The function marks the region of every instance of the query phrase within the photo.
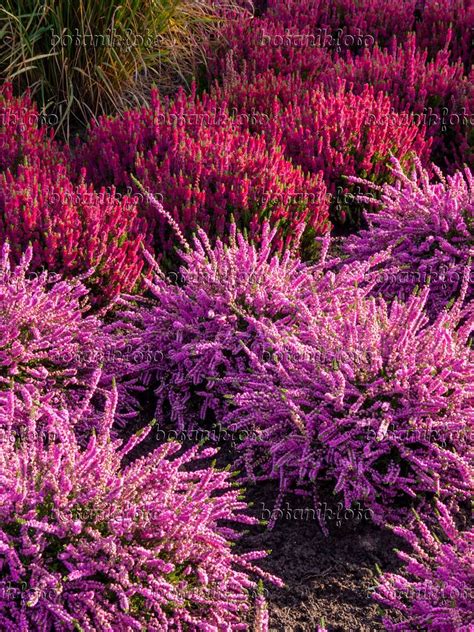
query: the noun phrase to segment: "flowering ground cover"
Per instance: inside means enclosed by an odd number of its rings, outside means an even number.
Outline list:
[[[56,42],[52,59],[35,66],[27,37],[52,33],[65,15],[22,6],[36,30],[19,37],[2,8],[0,20],[16,51],[29,49],[26,84],[16,79],[19,60],[0,47],[0,64],[10,80],[0,86],[0,628],[8,632],[119,631],[181,632],[391,630],[474,630],[473,531],[470,511],[474,489],[474,98],[473,77],[474,5],[468,0],[424,1],[336,0],[207,3],[187,0],[172,7],[152,5],[142,14],[153,27],[153,47],[142,40],[136,69],[132,49],[108,56],[108,40],[82,53],[71,40],[66,56],[86,64],[60,77],[61,92],[54,102]],[[90,63],[96,54],[114,85],[86,83],[103,70]],[[116,23],[126,25],[138,13],[131,5],[122,7]],[[66,78],[76,73],[85,83],[83,102]],[[98,18],[81,4],[86,33]],[[91,114],[87,127],[71,120]],[[90,108],[92,97],[108,107]],[[101,31],[114,19],[107,12]],[[188,50],[180,68],[178,51]],[[65,109],[64,94],[75,95]]]

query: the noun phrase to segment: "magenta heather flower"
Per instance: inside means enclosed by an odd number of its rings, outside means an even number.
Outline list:
[[[464,312],[460,302],[430,325],[424,311],[428,290],[410,299],[406,305],[396,302],[389,308],[383,300],[362,297],[359,290],[353,289],[352,302],[341,303],[336,294],[325,298],[327,308],[314,311],[295,337],[281,341],[275,350],[276,364],[254,361],[251,374],[240,374],[238,384],[232,389],[232,378],[226,379],[234,407],[224,418],[224,424],[232,430],[251,428],[259,434],[244,441],[245,456],[242,460],[252,481],[274,477],[280,481],[281,493],[296,489],[317,495],[320,482],[328,479],[336,492],[342,495],[346,508],[359,501],[371,510],[374,521],[405,520],[410,506],[429,512],[430,501],[435,495],[453,504],[469,497],[473,491],[474,366],[472,352],[466,344],[474,326],[473,310]]]
[[[57,405],[67,402],[71,406],[83,397],[97,377],[97,369],[114,347],[113,338],[106,333],[98,317],[86,313],[88,292],[80,279],[65,281],[47,272],[35,273],[30,270],[32,248],[28,249],[16,267],[11,265],[9,245],[5,244],[1,252],[0,263],[0,391],[7,390],[12,386],[16,389],[33,386],[40,390],[48,400],[54,399]]]
[[[390,631],[403,631],[409,629],[428,629],[437,632],[450,632],[454,630],[470,630],[474,624],[474,617],[472,605],[474,601],[474,529],[459,531],[445,505],[438,501],[437,508],[439,536],[418,519],[414,531],[398,526],[393,528],[394,533],[405,539],[412,549],[411,553],[398,552],[399,557],[405,564],[402,574],[386,573],[382,576],[374,596],[380,603],[396,610],[403,615],[402,621],[390,619],[390,610],[384,620],[385,628]]]
[[[52,139],[52,132],[50,133],[45,125],[41,125],[41,119],[36,107],[32,102],[28,94],[18,98],[14,97],[11,84],[5,83],[0,86],[0,173],[9,168],[14,174],[18,166],[25,163],[46,169],[58,163],[66,163],[66,154]]]
[[[278,235],[273,244],[278,249],[291,245],[301,226],[306,227],[308,238],[328,231],[328,203],[326,189],[321,176],[305,174],[284,157],[277,136],[269,147],[260,136],[250,134],[243,118],[231,115],[225,103],[205,96],[199,100],[194,92],[188,97],[181,91],[172,102],[161,102],[156,93],[152,98],[152,108],[130,111],[115,119],[102,119],[92,127],[88,141],[78,151],[78,163],[86,166],[89,177],[97,184],[112,184],[118,187],[135,187],[132,175],[137,177],[146,190],[159,196],[164,206],[188,237],[200,226],[211,237],[225,237],[233,220],[254,238],[259,239],[263,219],[278,227]],[[156,252],[171,255],[175,249],[174,236],[165,220],[144,199],[142,210],[154,235]]]
[[[143,265],[143,259],[140,246],[147,243],[146,222],[138,216],[136,199],[118,196],[114,189],[97,191],[82,181],[74,185],[69,178],[65,167],[57,163],[54,169],[44,169],[40,166],[19,166],[15,174],[8,171],[0,176],[0,243],[10,240],[12,258],[17,261],[28,244],[32,243],[32,258],[31,265],[34,270],[45,268],[69,277],[94,269],[86,282],[93,292],[92,303],[102,304],[114,298],[122,291],[132,291],[138,282]]]
[[[376,204],[376,212],[367,212],[368,229],[350,237],[342,246],[350,261],[361,261],[381,250],[390,249],[391,253],[380,268],[380,281],[375,289],[388,298],[398,297],[405,298],[418,286],[430,283],[428,306],[430,315],[435,316],[453,298],[459,295],[464,274],[470,270],[470,277],[474,275],[474,176],[467,168],[445,178],[438,171],[439,183],[432,183],[427,172],[418,163],[410,176],[405,175],[400,164],[394,159],[394,174],[397,180],[394,185],[385,185],[380,190],[381,196],[379,202],[370,197],[362,198],[366,204]],[[468,300],[474,298],[472,277],[469,281],[467,296]],[[362,182],[369,190],[375,188],[370,182]]]
[[[204,630],[209,631],[246,629],[244,622],[249,609],[250,593],[257,586],[249,575],[256,573],[275,582],[279,582],[254,566],[253,561],[266,556],[263,551],[237,555],[230,546],[240,535],[230,523],[252,524],[257,521],[241,512],[246,508],[228,472],[197,465],[198,460],[211,456],[215,451],[194,448],[178,456],[179,444],[167,443],[149,454],[123,465],[123,461],[146,436],[150,428],[131,437],[125,444],[111,437],[116,394],[108,400],[98,431],[83,449],[77,442],[67,410],[45,409],[33,396],[29,409],[23,410],[22,433],[14,432],[15,405],[0,406],[0,624],[6,632],[26,632],[33,629],[48,631],[81,629],[85,631],[172,630]]]

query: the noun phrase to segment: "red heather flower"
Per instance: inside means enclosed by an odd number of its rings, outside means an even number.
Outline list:
[[[249,593],[257,587],[250,574],[255,573],[279,583],[251,563],[265,556],[264,552],[233,554],[230,543],[239,538],[239,533],[229,526],[229,521],[252,525],[256,520],[242,513],[246,507],[227,472],[197,466],[197,460],[213,455],[214,451],[194,448],[178,457],[179,444],[167,443],[154,451],[123,466],[122,462],[151,429],[133,436],[125,445],[111,437],[116,394],[109,399],[98,431],[83,449],[77,442],[67,410],[44,409],[34,397],[29,410],[23,410],[23,433],[13,431],[14,406],[0,408],[0,626],[7,632],[42,630],[126,631],[183,629],[209,631],[246,629],[242,623],[249,609]]]
[[[428,62],[427,51],[418,49],[415,35],[411,34],[400,46],[395,39],[388,48],[383,50],[377,47],[372,50],[365,49],[361,56],[343,55],[335,59],[330,70],[323,72],[319,71],[318,80],[325,85],[336,87],[339,79],[343,78],[352,85],[355,93],[362,93],[368,83],[377,92],[383,91],[390,95],[391,104],[397,112],[406,112],[405,117],[412,121],[425,125],[428,138],[432,138],[432,160],[444,167],[462,166],[467,163],[474,167],[472,141],[474,122],[474,87],[464,74],[464,68],[460,61],[452,63],[449,51],[445,49],[438,51],[434,59]]]
[[[452,517],[445,506],[439,500],[436,505],[441,538],[420,520],[416,524],[416,532],[402,527],[394,527],[393,531],[408,542],[412,549],[412,553],[398,552],[398,556],[406,564],[401,574],[386,573],[382,576],[374,596],[381,603],[400,612],[403,616],[403,620],[398,622],[392,621],[388,615],[384,620],[385,628],[390,631],[404,631],[408,629],[428,629],[437,632],[450,632],[454,630],[470,630],[474,624],[474,618],[472,605],[474,601],[474,530],[458,531]]]
[[[405,299],[416,286],[430,283],[428,306],[430,315],[434,316],[447,305],[449,301],[459,295],[464,275],[470,271],[470,276],[474,278],[474,176],[467,168],[445,178],[437,171],[440,182],[431,183],[428,172],[416,161],[416,168],[409,178],[405,175],[399,161],[393,160],[396,184],[382,186],[380,202],[368,197],[361,199],[366,203],[376,205],[376,212],[366,213],[369,229],[350,237],[343,245],[343,251],[350,257],[349,261],[365,260],[381,250],[390,249],[390,257],[386,259],[380,269],[380,281],[375,289],[391,300],[395,295]],[[474,296],[472,278],[468,282],[467,296],[470,301]],[[360,182],[370,189],[376,188],[369,182]]]
[[[89,176],[95,183],[134,186],[130,173],[135,175],[147,191],[159,193],[164,206],[188,237],[199,226],[213,238],[226,235],[233,220],[253,237],[259,238],[264,217],[280,229],[273,247],[280,249],[291,244],[302,227],[306,227],[308,237],[322,234],[328,230],[326,189],[320,176],[307,176],[284,157],[278,145],[279,139],[275,137],[272,145],[267,147],[263,138],[251,134],[246,129],[246,120],[230,116],[225,103],[205,97],[199,102],[194,93],[187,97],[182,91],[173,102],[161,103],[156,94],[152,99],[152,108],[128,112],[123,117],[112,120],[103,119],[92,128],[89,141],[79,151],[79,162],[86,165]],[[168,225],[152,206],[144,202],[143,211],[154,233],[156,251],[171,254],[174,249],[174,236]]]
[[[286,154],[310,173],[321,172],[330,192],[334,194],[343,176],[359,175],[375,182],[381,182],[389,178],[388,161],[391,155],[398,157],[405,165],[413,153],[417,153],[424,162],[428,158],[430,142],[423,139],[423,134],[414,123],[393,112],[390,100],[382,92],[375,96],[373,88],[366,86],[361,95],[355,95],[341,83],[334,94],[319,88],[296,97],[286,107],[275,102],[273,114],[265,128],[267,139],[282,134]]]
[[[331,64],[331,47],[325,46],[325,34],[308,26],[300,27],[293,23],[284,25],[267,14],[260,18],[231,20],[227,23],[225,32],[226,50],[210,51],[210,72],[220,80],[225,81],[228,70],[229,62],[239,70],[250,74],[259,75],[271,69],[278,75],[301,75],[306,79],[312,78]],[[243,91],[244,85],[238,87]]]
[[[65,156],[63,151],[52,139],[52,131],[48,132],[46,126],[40,125],[41,119],[36,107],[27,94],[19,98],[14,97],[11,84],[0,85],[0,173],[8,169],[15,173],[18,165],[26,163],[44,168],[50,167],[58,162],[65,162]]]
[[[357,37],[362,38],[363,46],[370,47],[371,43],[377,42],[381,46],[388,45],[394,36],[402,42],[412,31],[416,32],[419,49],[427,48],[432,58],[438,51],[448,45],[452,53],[453,59],[462,58],[467,69],[472,65],[472,36],[471,29],[474,25],[474,8],[470,0],[448,0],[441,2],[433,0],[402,0],[397,3],[388,3],[383,0],[364,0],[363,4],[348,0],[312,0],[302,3],[297,0],[270,0],[264,17],[285,27],[294,27],[311,31],[317,34],[321,30],[327,29],[327,38],[333,37],[332,48],[336,50],[348,47],[346,35],[351,35],[356,40],[352,46],[357,50]]]
[[[351,304],[343,293],[343,304],[336,294],[321,296],[327,307],[315,311],[294,337],[282,340],[275,350],[276,363],[255,362],[249,375],[241,374],[234,388],[234,408],[222,422],[232,430],[254,428],[259,436],[245,441],[246,455],[242,460],[251,479],[279,478],[282,493],[294,489],[317,494],[320,480],[331,480],[335,492],[341,494],[348,509],[353,502],[361,502],[370,509],[376,522],[405,520],[410,506],[426,511],[434,494],[452,503],[470,497],[473,491],[474,367],[472,352],[466,343],[474,327],[474,313],[463,314],[460,302],[430,326],[424,312],[427,290],[404,305],[396,302],[389,308],[383,301],[361,296],[360,291],[353,289]],[[232,379],[226,379],[230,391]]]
[[[80,280],[63,281],[56,275],[30,272],[32,248],[28,248],[17,267],[11,267],[9,246],[5,243],[0,258],[0,391],[9,390],[12,385],[16,392],[22,391],[26,398],[31,386],[41,391],[46,399],[60,405],[67,402],[71,407],[81,400],[97,377],[96,369],[113,347],[113,338],[105,332],[101,322],[95,315],[86,315],[88,291]]]
[[[404,165],[408,164],[417,152],[424,163],[430,157],[430,141],[424,139],[424,128],[419,126],[407,114],[394,112],[390,99],[380,91],[377,95],[373,88],[365,85],[360,94],[356,94],[345,85],[344,81],[337,81],[335,90],[305,82],[292,75],[280,79],[270,72],[255,78],[255,85],[245,83],[245,94],[235,86],[243,81],[239,75],[231,76],[220,93],[232,99],[244,111],[254,110],[266,114],[248,123],[253,132],[263,132],[270,146],[276,139],[282,142],[285,155],[309,173],[321,173],[331,195],[340,187],[346,189],[345,176],[362,176],[379,183],[386,181],[390,176],[388,162],[392,155],[398,157]],[[344,221],[346,212],[353,209],[342,209],[342,215],[335,220]]]
[[[131,291],[137,283],[143,266],[140,244],[146,239],[146,225],[143,219],[138,218],[136,200],[116,195],[115,190],[97,192],[82,181],[76,185],[71,182],[64,166],[57,164],[54,169],[46,170],[39,166],[19,166],[15,175],[8,171],[0,176],[0,243],[9,240],[12,245],[12,258],[17,262],[28,243],[32,244],[32,270],[45,268],[69,277],[94,269],[87,282],[93,293],[95,303],[103,303],[112,299],[122,291]]]

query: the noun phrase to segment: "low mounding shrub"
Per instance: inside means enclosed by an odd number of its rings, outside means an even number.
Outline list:
[[[301,226],[306,226],[309,242],[313,235],[323,234],[328,228],[327,214],[328,206],[326,188],[320,176],[306,176],[283,156],[275,136],[273,146],[267,147],[264,139],[249,133],[242,118],[230,116],[225,103],[206,98],[199,101],[193,93],[189,98],[181,92],[172,103],[161,103],[155,93],[151,109],[129,111],[122,117],[110,120],[103,119],[91,128],[89,140],[78,150],[78,162],[85,165],[89,176],[94,183],[122,187],[135,186],[131,176],[136,176],[147,190],[160,196],[164,206],[188,237],[199,225],[212,238],[225,235],[233,219],[241,228],[246,228],[251,237],[259,238],[263,219],[280,228],[274,243],[275,249],[290,245]],[[154,234],[156,251],[171,254],[176,243],[167,223],[145,200],[142,210]]]
[[[32,243],[32,270],[44,268],[68,277],[87,272],[94,267],[86,282],[92,291],[94,304],[104,304],[122,291],[132,291],[138,282],[143,265],[143,259],[140,246],[143,241],[146,245],[146,222],[137,215],[137,201],[126,196],[122,197],[116,194],[115,190],[97,192],[83,181],[73,185],[67,174],[66,168],[59,164],[52,170],[43,170],[36,164],[29,166],[18,166],[16,175],[9,172],[0,175],[0,243],[10,240],[12,259],[19,261],[25,248]]]
[[[0,391],[33,386],[59,406],[67,402],[71,406],[81,400],[95,378],[96,370],[113,347],[113,340],[104,330],[100,320],[95,315],[86,315],[88,291],[80,280],[64,281],[47,272],[35,273],[30,272],[32,249],[28,249],[16,267],[10,266],[9,245],[4,244],[0,260]]]
[[[18,165],[26,163],[38,167],[45,168],[63,160],[65,156],[59,146],[55,144],[45,125],[40,124],[45,121],[39,115],[36,107],[31,101],[30,97],[26,94],[18,98],[14,97],[11,84],[5,83],[0,86],[0,173],[8,169],[15,173]]]
[[[326,310],[313,311],[306,327],[301,326],[298,336],[281,342],[274,352],[278,360],[274,365],[255,360],[250,374],[240,374],[238,384],[232,390],[232,376],[225,380],[233,397],[233,408],[222,421],[232,431],[250,427],[257,430],[259,436],[247,438],[243,445],[245,457],[242,461],[251,480],[279,478],[282,493],[298,488],[302,493],[317,493],[320,482],[326,480],[342,495],[346,508],[359,501],[371,510],[375,522],[406,520],[410,505],[427,512],[434,494],[453,503],[472,495],[474,395],[474,365],[471,351],[466,343],[474,326],[474,315],[466,316],[459,303],[430,326],[424,312],[428,290],[410,299],[406,305],[396,302],[389,308],[383,300],[364,298],[354,288],[351,305],[344,294],[342,306],[336,292],[326,294]]]
[[[352,300],[352,288],[355,283],[366,286],[365,292],[371,290],[369,264],[354,265],[339,274],[338,279],[316,282],[325,263],[328,240],[323,241],[321,262],[315,266],[306,266],[288,252],[280,258],[272,254],[272,241],[276,235],[267,225],[263,226],[261,243],[258,247],[243,238],[232,225],[228,246],[219,239],[213,247],[202,229],[194,240],[194,247],[181,255],[184,262],[178,274],[165,276],[157,268],[157,275],[148,285],[152,300],[136,305],[137,300],[134,296],[123,300],[124,306],[108,329],[116,339],[122,338],[122,344],[118,343],[117,357],[126,363],[115,370],[121,375],[129,374],[131,387],[144,383],[154,389],[157,400],[157,419],[169,414],[180,430],[221,420],[227,410],[229,387],[222,379],[226,376],[237,384],[256,362],[273,362],[273,350],[293,336],[309,308],[316,312],[324,304],[319,294],[324,292],[328,299],[335,292],[345,293],[348,301]]]
[[[326,85],[335,87],[341,77],[354,86],[353,91],[360,94],[368,83],[377,92],[382,91],[388,93],[395,112],[402,112],[414,122],[425,124],[427,137],[432,139],[431,158],[442,167],[452,170],[455,166],[462,167],[466,163],[474,168],[473,156],[474,138],[474,88],[464,73],[463,65],[459,62],[453,63],[448,50],[440,50],[430,62],[427,58],[427,50],[418,50],[415,36],[411,35],[399,46],[395,39],[387,49],[382,50],[377,47],[371,50],[365,49],[361,56],[342,56],[335,58],[330,70],[320,74],[317,79]]]
[[[178,457],[179,444],[169,442],[147,455],[122,465],[123,457],[130,457],[132,449],[146,437],[150,428],[134,436],[125,444],[111,438],[116,395],[109,399],[98,433],[92,436],[84,449],[78,445],[67,410],[46,410],[47,425],[42,424],[43,410],[33,398],[29,410],[24,410],[22,433],[15,433],[13,426],[14,406],[0,408],[0,470],[2,474],[0,493],[0,625],[7,632],[41,629],[45,631],[82,629],[86,631],[165,630],[223,630],[246,629],[242,624],[249,609],[249,593],[257,586],[250,576],[253,572],[279,583],[253,565],[253,561],[265,556],[264,552],[233,554],[230,544],[240,536],[228,521],[252,525],[256,520],[241,512],[246,507],[228,472],[197,466],[197,460],[211,456],[215,451],[193,448]]]
[[[474,622],[472,607],[474,596],[474,582],[472,570],[474,563],[474,529],[459,532],[445,505],[437,501],[438,521],[441,528],[440,538],[418,519],[415,532],[399,526],[392,529],[395,533],[406,540],[412,546],[412,553],[398,552],[400,558],[406,566],[402,574],[385,573],[382,577],[374,597],[382,604],[398,610],[403,616],[403,622],[394,622],[388,615],[384,620],[385,628],[390,631],[403,631],[409,629],[428,629],[437,632],[448,632],[452,630],[470,630]]]
[[[287,253],[281,259],[272,254],[272,241],[277,235],[266,224],[263,228],[261,244],[257,247],[244,239],[233,224],[228,246],[219,239],[213,247],[204,231],[200,230],[194,240],[194,248],[181,255],[184,261],[175,283],[158,269],[153,282],[147,282],[153,301],[135,307],[135,297],[125,301],[123,313],[118,312],[116,321],[110,325],[110,331],[123,336],[120,356],[127,362],[127,349],[131,356],[141,350],[143,362],[136,355],[133,362],[137,383],[143,380],[155,387],[157,398],[157,418],[162,418],[168,407],[180,430],[188,424],[192,426],[212,415],[219,421],[225,404],[220,380],[223,376],[244,374],[254,357],[263,357],[274,343],[268,342],[289,334],[305,309],[303,299],[310,295],[312,278],[307,268]]]
[[[330,46],[324,46],[326,36],[322,31],[316,32],[308,27],[299,28],[293,24],[285,27],[277,21],[264,17],[247,20],[231,20],[226,27],[226,47],[216,51],[209,66],[209,73],[217,78],[225,80],[229,62],[230,60],[239,72],[243,70],[258,75],[272,69],[278,76],[286,76],[290,74],[300,74],[307,80],[329,68],[332,60],[331,54],[334,49]]]
[[[424,131],[405,116],[394,113],[389,98],[382,93],[375,95],[372,87],[366,86],[360,95],[356,95],[341,82],[334,93],[320,87],[298,95],[286,106],[274,102],[272,117],[261,126],[269,142],[274,138],[282,138],[286,155],[306,171],[313,173],[321,172],[331,194],[335,193],[338,186],[344,185],[343,176],[354,176],[365,177],[380,184],[389,177],[388,161],[391,155],[397,156],[405,166],[416,152],[424,162],[428,159],[430,143],[423,138]]]
[[[466,269],[470,267],[470,276],[474,276],[474,177],[467,168],[446,178],[438,171],[440,183],[431,183],[428,173],[418,163],[410,178],[405,175],[399,162],[394,160],[394,173],[397,179],[395,185],[383,185],[379,202],[366,196],[365,202],[378,205],[376,211],[365,214],[370,228],[350,237],[343,244],[343,250],[352,262],[367,259],[380,250],[390,249],[391,253],[380,268],[380,281],[375,289],[389,299],[397,296],[404,300],[416,287],[430,282],[428,309],[431,316],[435,316],[454,297],[458,296]],[[473,299],[474,293],[472,279],[468,287],[467,299]],[[371,183],[365,182],[369,190],[374,188]]]
[[[251,480],[278,478],[282,493],[296,489],[305,494],[318,489],[320,480],[334,487],[349,508],[352,503],[363,502],[378,522],[406,517],[412,505],[425,511],[435,493],[455,503],[472,493],[470,468],[474,398],[474,367],[467,341],[474,324],[474,313],[461,307],[467,289],[465,283],[457,304],[430,325],[424,310],[429,290],[411,298],[406,306],[396,301],[390,308],[385,301],[368,296],[374,289],[385,255],[376,255],[365,263],[352,263],[336,271],[325,270],[341,262],[324,262],[329,242],[325,240],[320,264],[306,267],[290,256],[270,258],[272,235],[266,227],[260,249],[232,233],[229,247],[218,241],[214,248],[202,231],[191,250],[184,254],[179,283],[174,284],[162,274],[148,284],[154,300],[137,308],[127,301],[116,325],[127,348],[161,352],[135,364],[137,383],[142,375],[157,396],[157,418],[174,420],[179,430],[218,423],[231,432],[245,434],[242,462]]]
[[[240,114],[253,111],[261,114],[248,121],[249,128],[254,132],[263,132],[270,146],[276,139],[281,142],[286,156],[302,167],[305,172],[322,174],[330,194],[347,189],[346,176],[365,177],[375,182],[381,183],[390,178],[389,157],[394,154],[404,165],[410,164],[412,156],[417,153],[425,164],[430,156],[431,141],[424,138],[425,128],[405,113],[396,113],[389,98],[381,92],[377,92],[370,86],[366,85],[356,93],[342,81],[327,81],[329,87],[304,81],[296,75],[280,78],[270,71],[260,75],[248,75],[250,83],[244,81],[245,74],[234,74],[231,70],[222,88],[216,87],[214,91],[218,98],[228,98]],[[358,209],[348,207],[344,209],[333,204],[333,219],[337,222],[349,219],[355,224],[358,220]],[[346,213],[354,213],[354,217],[346,219]],[[247,86],[243,92],[241,85]]]
[[[269,0],[267,13],[263,16],[285,28],[298,28],[302,30],[310,30],[314,33],[326,33],[326,46],[345,48],[352,43],[351,36],[357,43],[357,38],[361,37],[363,41],[377,43],[382,47],[388,45],[394,36],[402,43],[412,30],[416,33],[419,49],[427,48],[431,57],[435,56],[438,51],[448,45],[454,59],[461,58],[468,69],[472,63],[472,37],[471,28],[474,24],[474,8],[470,0],[450,0],[446,2],[409,0],[389,4],[382,0],[366,0],[363,4],[349,0],[312,0],[302,3],[297,0]]]

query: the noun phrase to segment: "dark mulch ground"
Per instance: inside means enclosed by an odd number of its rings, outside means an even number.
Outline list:
[[[283,504],[283,517],[278,519],[272,531],[261,525],[250,529],[241,543],[241,550],[271,549],[272,553],[260,563],[261,567],[283,579],[286,585],[283,589],[268,587],[267,597],[270,610],[270,627],[272,631],[299,632],[314,631],[323,618],[328,630],[349,632],[383,630],[377,606],[371,598],[370,591],[376,582],[377,565],[384,570],[394,570],[399,568],[398,559],[392,550],[396,547],[404,548],[403,543],[388,530],[380,529],[369,521],[341,520],[338,527],[335,517],[331,524],[328,520],[329,536],[324,535],[313,513],[297,511],[310,505],[302,499],[292,498]],[[258,518],[268,518],[267,508],[272,509],[277,490],[271,483],[249,489],[247,496],[254,504],[250,511]],[[337,517],[337,506],[333,512]]]

